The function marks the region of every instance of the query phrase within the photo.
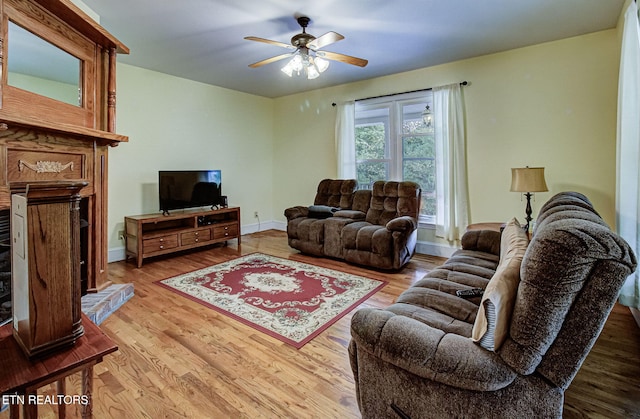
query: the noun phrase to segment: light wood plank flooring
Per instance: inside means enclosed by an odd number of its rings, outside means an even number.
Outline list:
[[[288,247],[285,233],[275,230],[243,236],[240,249],[234,239],[225,247],[220,246],[172,257],[150,259],[138,270],[133,263],[116,262],[110,265],[109,274],[114,283],[133,282],[136,295],[102,324],[101,328],[118,343],[120,351],[106,357],[95,369],[94,398],[94,415],[98,418],[359,418],[347,353],[350,313],[301,349],[297,350],[238,322],[156,285],[154,281],[204,267],[253,252],[261,252],[389,281],[384,289],[365,302],[362,306],[383,307],[391,304],[398,295],[432,268],[443,262],[440,258],[418,255],[401,273],[385,274],[332,260],[304,256]],[[616,306],[599,340],[566,393],[565,417],[640,418],[640,332],[627,308]],[[73,376],[67,383],[67,394],[80,394],[80,376]],[[45,406],[40,409],[40,417],[55,417],[55,407]],[[79,418],[79,408],[67,408],[68,414]],[[45,394],[54,394],[54,386],[47,386],[40,391]],[[0,419],[8,418],[8,412],[2,412]]]

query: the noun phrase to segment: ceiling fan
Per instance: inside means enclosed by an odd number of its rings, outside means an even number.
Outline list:
[[[328,68],[329,64],[328,60],[338,61],[357,66],[364,67],[368,64],[367,60],[347,55],[321,50],[323,48],[338,41],[344,39],[344,36],[332,31],[326,33],[317,38],[310,34],[306,33],[306,29],[311,19],[305,16],[301,16],[296,19],[298,23],[302,28],[302,32],[292,37],[290,44],[252,36],[245,37],[244,39],[259,42],[275,45],[294,51],[269,58],[249,65],[250,68],[255,68],[291,57],[291,60],[281,70],[290,77],[295,73],[299,74],[304,71],[309,79],[317,78],[320,73],[324,71]]]

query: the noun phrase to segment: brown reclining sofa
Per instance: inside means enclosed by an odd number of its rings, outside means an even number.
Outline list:
[[[637,261],[629,245],[607,226],[584,195],[565,191],[553,197],[541,208],[531,242],[515,220],[507,224],[502,233],[486,230],[467,231],[462,239],[462,247],[445,264],[431,271],[400,295],[395,303],[385,309],[363,308],[352,316],[349,353],[355,381],[357,399],[363,418],[560,418],[563,413],[564,394],[600,333],[625,279],[636,269]],[[483,296],[466,299],[457,296],[457,290],[484,289]]]
[[[351,263],[388,270],[398,270],[408,262],[415,252],[421,195],[421,188],[415,182],[376,181],[370,190],[356,190],[357,182],[353,179],[343,180],[323,179],[318,186],[313,206],[297,206],[286,209],[288,244],[306,254],[342,259]]]

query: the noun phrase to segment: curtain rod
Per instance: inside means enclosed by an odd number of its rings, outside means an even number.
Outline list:
[[[397,93],[390,94],[386,95],[382,95],[357,99],[354,101],[360,101],[374,99],[393,96],[406,94],[419,92],[432,90],[432,88],[428,88],[424,89],[420,89],[409,91]],[[468,83],[465,79],[465,81],[459,82],[460,86],[464,86],[468,85]],[[331,106],[335,107],[337,105],[334,101]]]

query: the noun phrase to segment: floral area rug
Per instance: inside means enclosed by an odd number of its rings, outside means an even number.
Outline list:
[[[189,273],[158,281],[157,284],[238,320],[297,348],[301,347],[343,316],[382,288],[387,282],[367,278],[299,262],[258,253],[254,253],[239,258]]]

